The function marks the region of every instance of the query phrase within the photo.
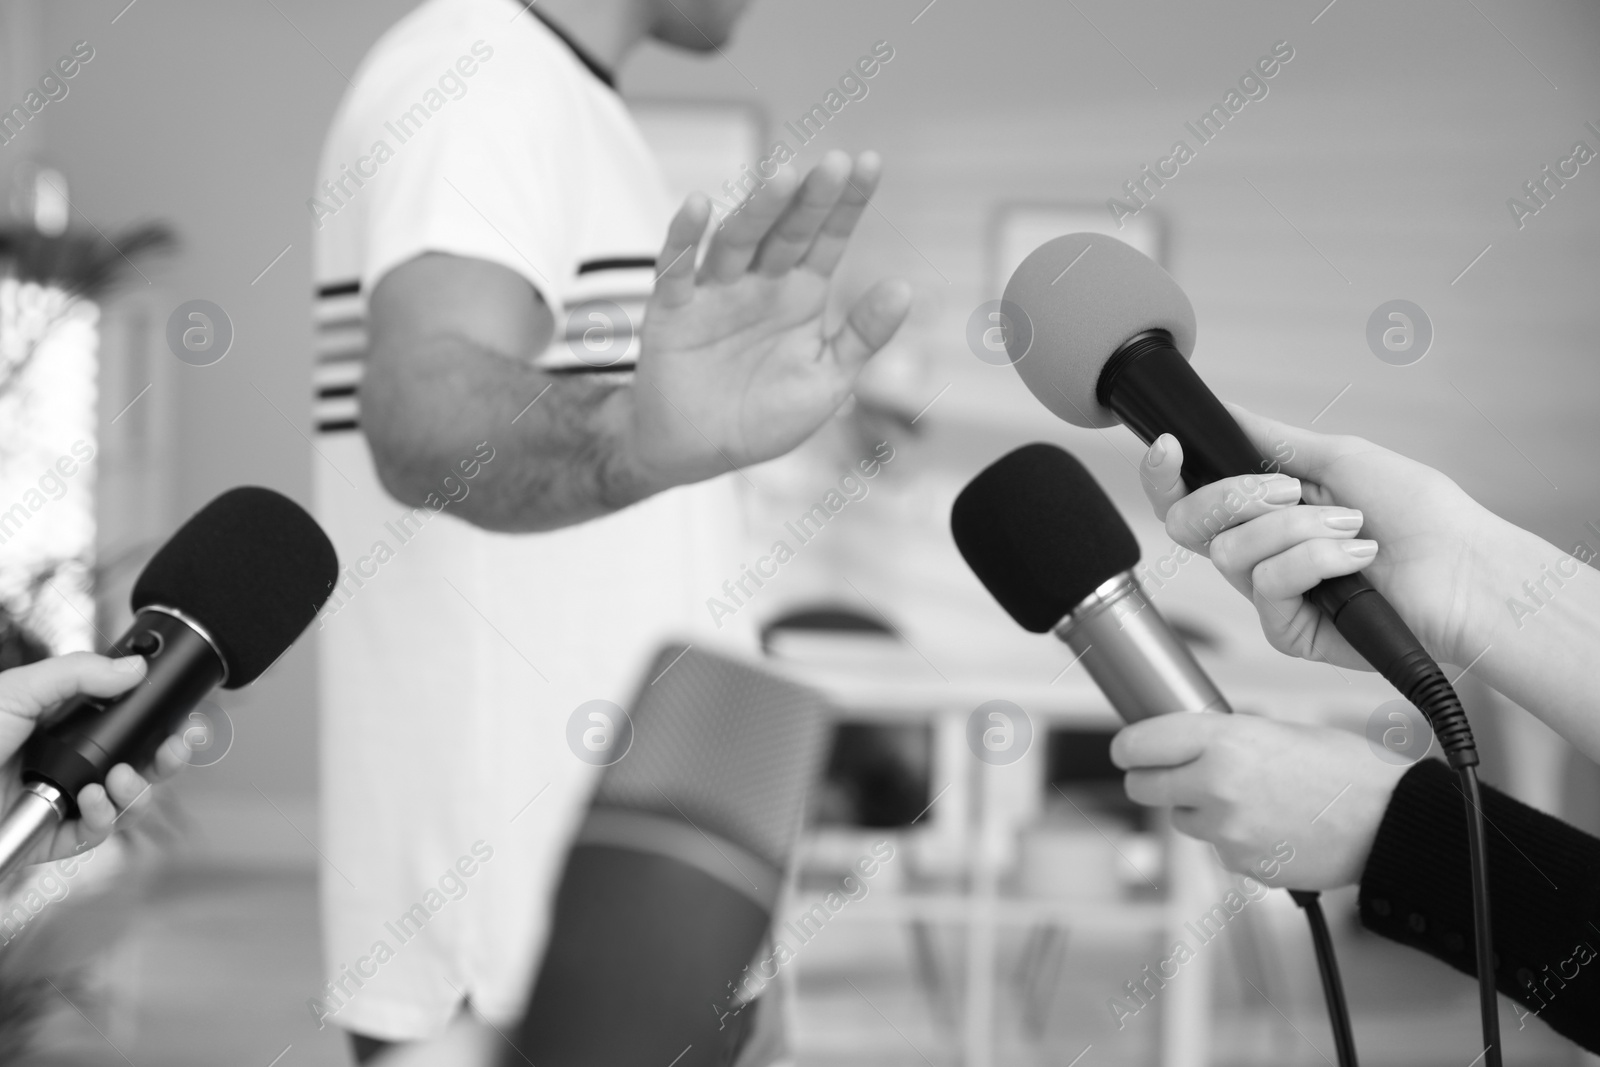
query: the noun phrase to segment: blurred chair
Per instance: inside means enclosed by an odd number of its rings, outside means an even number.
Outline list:
[[[906,722],[902,717],[876,721],[835,710],[831,744],[823,779],[814,797],[809,820],[814,835],[826,835],[829,828],[908,829],[927,814],[932,801],[933,728],[929,723]],[[781,659],[806,659],[829,652],[853,660],[901,643],[884,620],[845,606],[821,605],[792,610],[767,623],[761,630],[761,646],[768,656]],[[915,917],[906,922],[914,975],[937,1022],[953,1030],[959,1022],[953,970],[943,959],[931,922]],[[834,864],[823,863],[824,870],[810,873],[837,874]]]

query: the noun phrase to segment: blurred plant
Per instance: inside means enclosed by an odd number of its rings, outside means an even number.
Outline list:
[[[9,1064],[20,1063],[25,1056],[37,1052],[36,1039],[48,1016],[51,1000],[55,995],[49,979],[42,975],[26,973],[12,973],[13,969],[0,964],[0,1061]]]
[[[6,396],[26,372],[42,341],[84,302],[99,302],[137,269],[134,259],[172,250],[176,244],[172,231],[162,224],[150,223],[133,227],[111,239],[74,230],[51,236],[29,226],[0,227],[0,277],[12,279],[19,285],[19,293],[32,284],[37,295],[32,301],[18,301],[13,322],[0,322],[0,398]],[[15,331],[16,338],[4,336]]]
[[[65,323],[79,317],[97,317],[97,304],[138,271],[135,260],[171,250],[177,244],[170,229],[159,223],[139,224],[109,239],[96,231],[44,232],[31,224],[0,225],[0,405],[19,397],[45,343]],[[27,573],[4,584],[17,592],[0,603],[0,668],[35,661],[49,652],[45,642],[28,630],[28,621],[34,617],[39,593],[66,571],[92,572],[93,560],[74,556],[31,561]],[[0,423],[0,471],[4,471],[23,442],[14,439]]]
[[[103,1028],[118,975],[110,964],[122,944],[161,895],[163,868],[152,849],[138,849],[126,834],[120,834],[79,861],[83,865],[63,876],[61,862],[24,870],[0,887],[0,905],[10,926],[0,934],[0,1063],[10,1067],[64,1067],[68,1064],[106,1063],[103,1058],[78,1058],[58,1048],[86,1026]],[[40,903],[39,893],[53,889],[53,894]]]

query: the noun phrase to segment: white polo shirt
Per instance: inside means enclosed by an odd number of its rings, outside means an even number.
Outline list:
[[[670,635],[709,641],[706,599],[739,564],[739,519],[731,477],[670,491],[614,515],[546,534],[489,533],[452,516],[449,500],[471,492],[484,464],[510,464],[510,427],[439,474],[435,510],[406,508],[382,490],[359,422],[367,295],[388,270],[430,250],[494,262],[526,278],[556,314],[557,338],[540,363],[624,375],[633,358],[583,305],[640,318],[672,207],[653,156],[605,74],[514,0],[427,0],[376,43],[339,108],[326,142],[313,199],[317,325],[315,502],[338,551],[344,575],[320,622],[322,729],[322,889],[327,987],[308,991],[319,1019],[377,1037],[414,1040],[442,1032],[463,997],[496,1022],[519,1017],[539,955],[564,854],[597,772],[567,746],[567,721],[579,704],[599,698],[627,705],[653,650]],[[715,640],[749,640],[726,619]]]

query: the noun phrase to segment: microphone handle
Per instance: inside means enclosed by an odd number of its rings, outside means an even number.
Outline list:
[[[112,656],[143,655],[148,664],[142,684],[110,700],[86,696],[74,697],[52,713],[24,746],[21,770],[25,783],[46,783],[59,791],[67,808],[63,819],[77,818],[76,795],[89,784],[102,783],[112,767],[122,762],[142,768],[187,714],[224,678],[223,660],[206,635],[176,614],[156,608],[145,608],[107,653]]]
[[[1102,585],[1054,629],[1055,636],[1069,646],[1119,715],[1129,723],[1165,714],[1210,711],[1229,713],[1231,707],[1189,649],[1147,597],[1133,573],[1127,571]]]
[[[1148,445],[1163,433],[1172,433],[1183,446],[1183,480],[1191,490],[1235,475],[1275,473],[1279,461],[1262,456],[1229,412],[1176,348],[1166,330],[1153,330],[1126,343],[1107,363],[1098,382],[1099,399]],[[1356,650],[1407,699],[1420,706],[1419,691],[1430,685],[1439,669],[1407,624],[1362,573],[1325,579],[1306,594]]]
[[[133,624],[108,651],[111,656],[143,655],[148,664],[144,682],[113,699],[77,696],[50,713],[24,745],[20,770],[25,789],[19,799],[0,819],[0,883],[16,871],[39,843],[62,823],[78,817],[77,794],[88,785],[103,782],[112,767],[123,762],[142,768],[182,719],[225,675],[224,659],[203,630],[174,611],[151,607],[140,611]]]

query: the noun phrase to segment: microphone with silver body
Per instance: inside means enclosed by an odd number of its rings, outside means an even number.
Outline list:
[[[1119,715],[1130,722],[1168,713],[1233,710],[1152,602],[1133,571],[1139,560],[1139,547],[1133,533],[1091,474],[1069,452],[1040,442],[1016,449],[984,470],[957,496],[950,521],[956,544],[970,567],[1007,612],[1023,627],[1035,633],[1051,632],[1073,650]]]
[[[1031,444],[1011,452],[980,473],[958,496],[952,511],[952,530],[959,550],[981,581],[1018,623],[1035,633],[1050,631],[1073,648],[1120,717],[1129,722],[1176,712],[1232,711],[1187,647],[1151,603],[1132,570],[1140,556],[1133,533],[1099,485],[1077,459],[1055,445]],[[1310,923],[1340,1067],[1357,1067],[1355,1044],[1333,945],[1316,892],[1290,891]]]
[[[1151,602],[1135,575],[1127,571],[1101,585],[1053,629],[1054,634],[1075,652],[1115,710],[1127,721],[1175,712],[1208,711],[1228,712],[1232,710],[1182,641]]]

